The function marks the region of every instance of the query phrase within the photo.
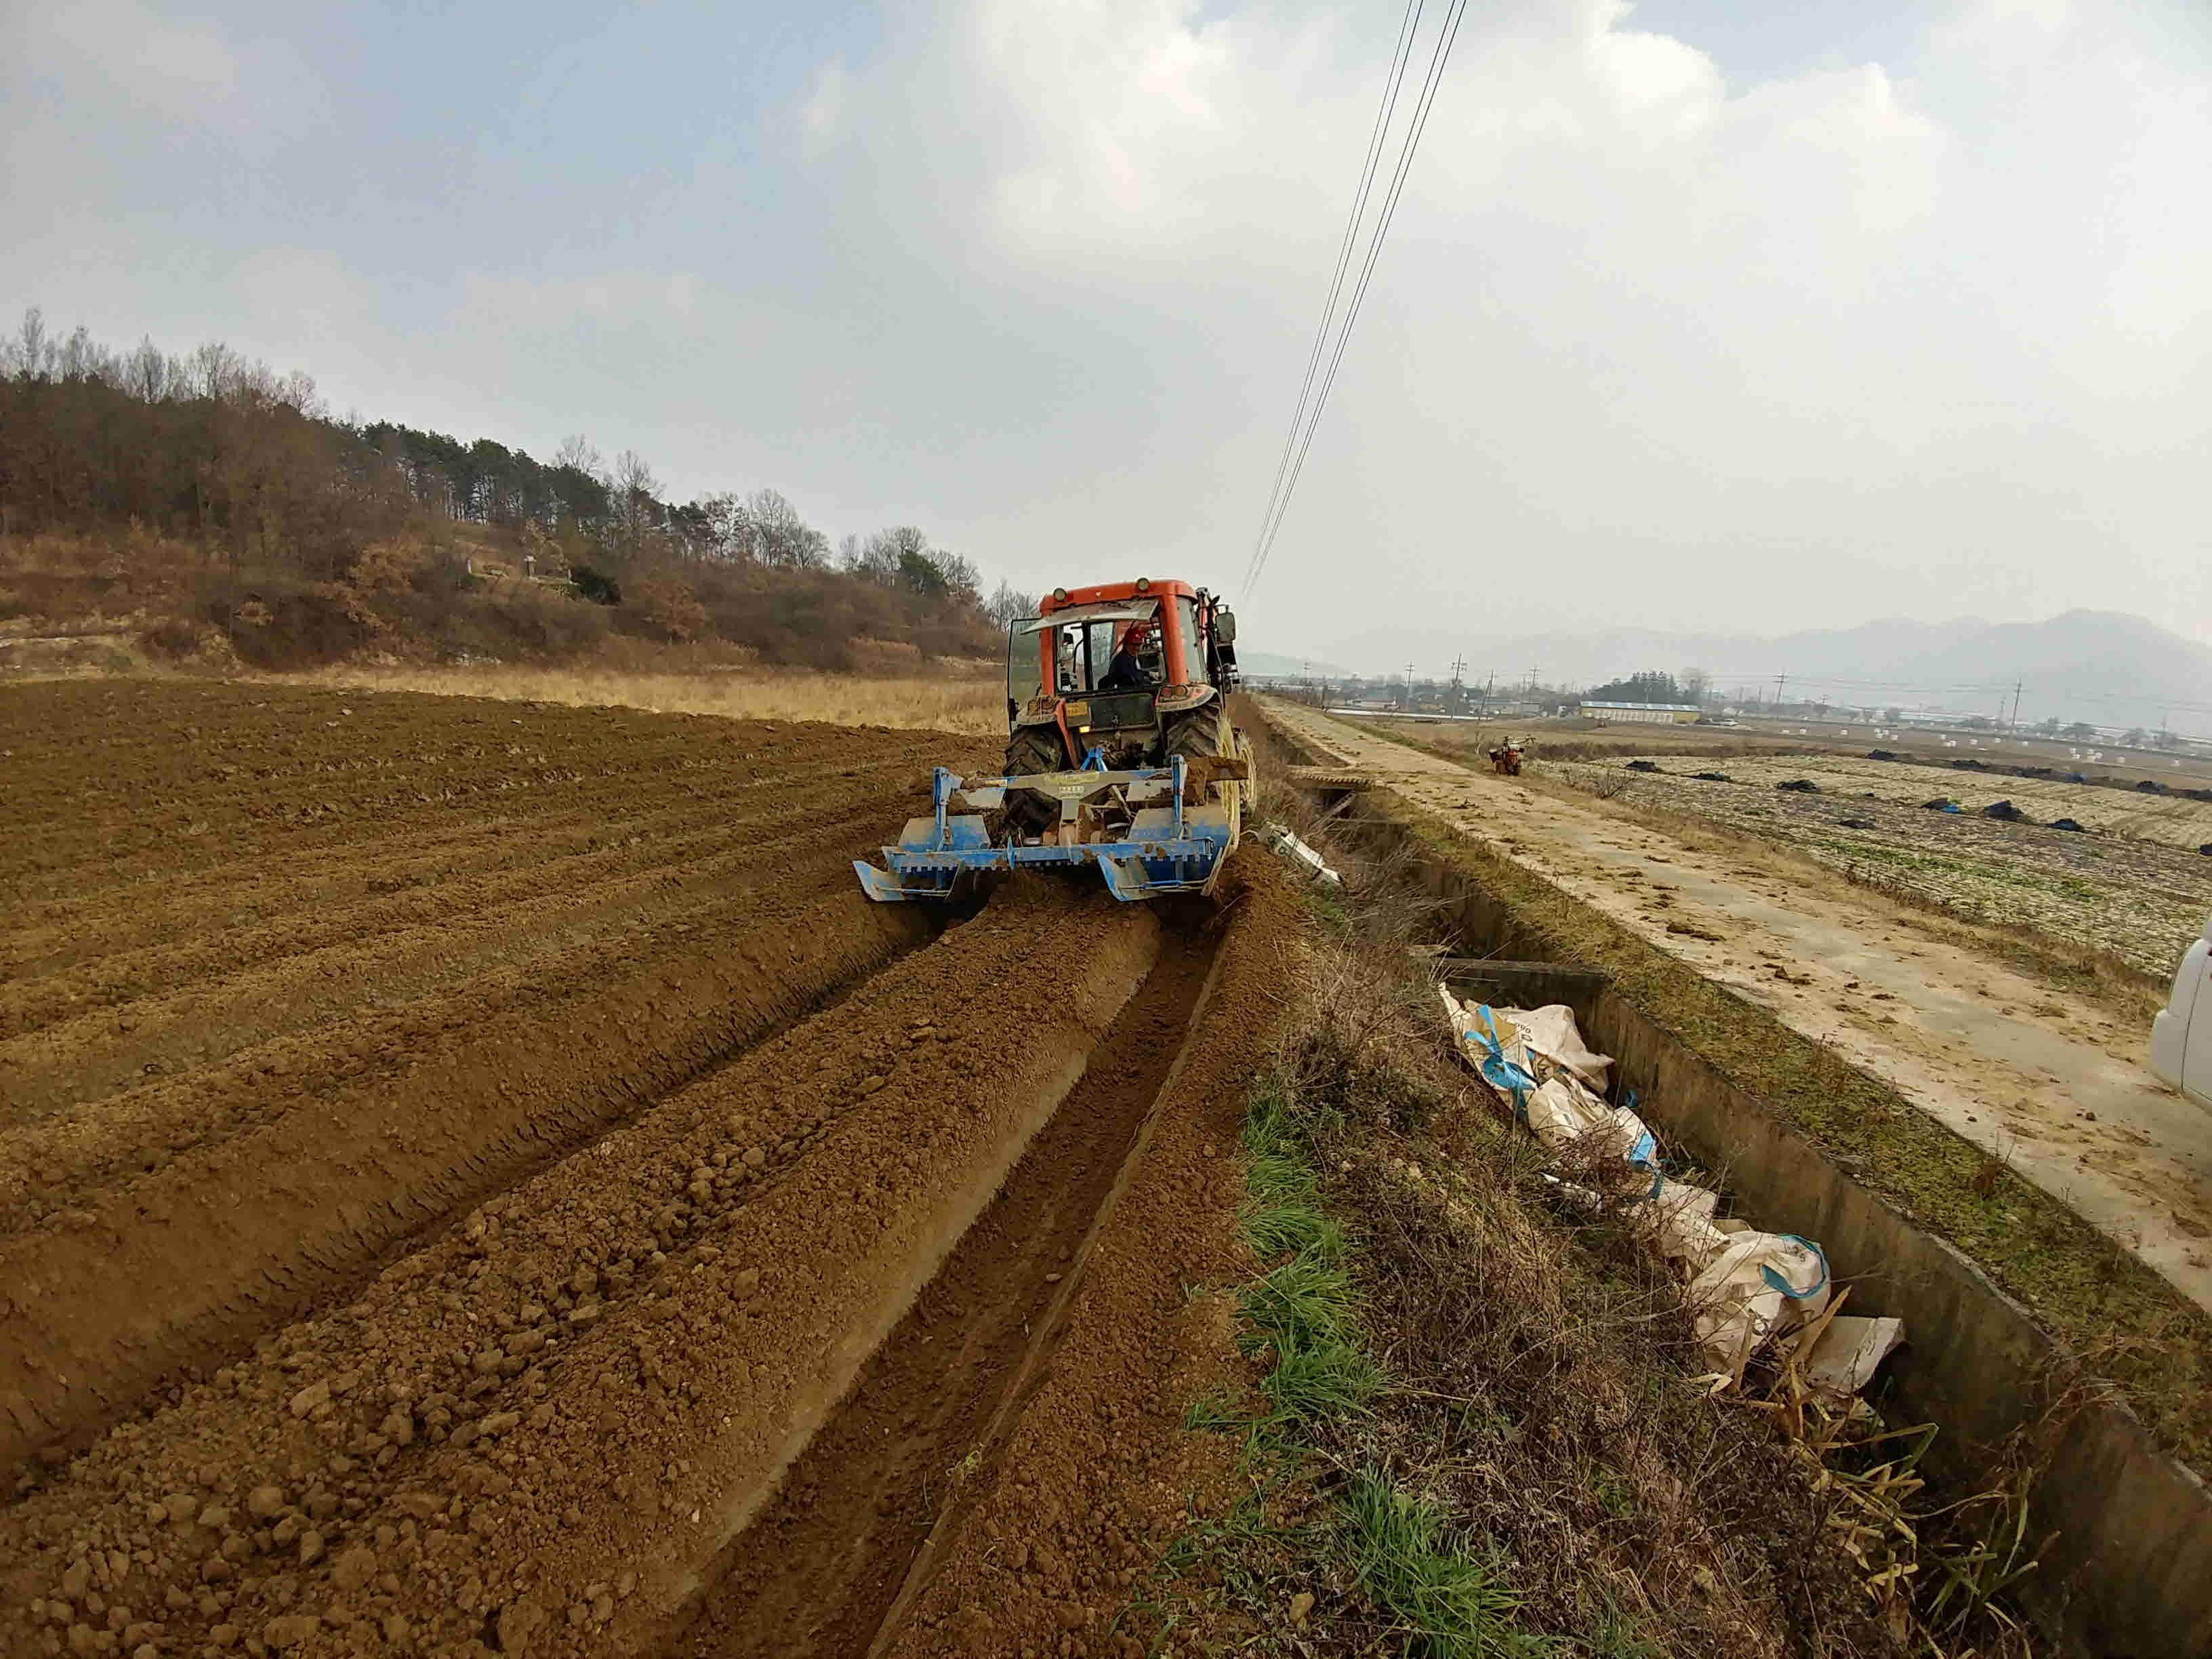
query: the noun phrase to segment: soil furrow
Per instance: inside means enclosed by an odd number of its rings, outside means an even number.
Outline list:
[[[0,704],[0,746],[10,754],[11,793],[0,802],[0,891],[15,904],[105,890],[224,864],[344,848],[374,836],[448,833],[458,821],[539,817],[581,805],[623,811],[641,799],[701,804],[738,783],[773,791],[816,784],[855,768],[910,768],[910,734],[602,710],[521,708],[408,694],[333,694],[290,690],[255,699],[244,687],[58,684]]]
[[[146,1075],[216,1061],[251,1044],[342,1021],[359,1007],[450,988],[489,969],[605,935],[617,937],[736,890],[823,890],[849,879],[848,863],[880,841],[885,824],[879,805],[830,805],[818,823],[778,841],[750,840],[690,866],[623,878],[598,890],[541,896],[450,924],[441,921],[251,965],[216,979],[79,1015],[45,1030],[0,1042],[0,1091],[15,1121],[96,1102]]]
[[[810,1019],[477,1211],[465,1224],[387,1268],[349,1306],[281,1333],[142,1421],[123,1425],[0,1516],[0,1600],[27,1614],[0,1628],[14,1651],[156,1625],[162,1652],[250,1639],[307,1656],[392,1642],[449,1652],[485,1638],[510,1652],[600,1653],[629,1648],[679,1604],[726,1538],[739,1530],[1058,1104],[1158,952],[1158,925],[1148,912],[1057,886],[1016,884],[978,916],[872,977],[836,1011]]]
[[[879,793],[856,787],[842,797],[823,799],[814,810],[738,825],[721,824],[637,848],[609,849],[475,881],[458,878],[426,889],[327,907],[270,924],[185,937],[162,945],[112,954],[71,970],[0,988],[0,1078],[18,1040],[62,1021],[95,1021],[106,1012],[188,993],[227,1000],[228,983],[245,973],[319,974],[336,953],[358,949],[403,960],[425,939],[435,939],[444,957],[479,933],[533,931],[546,920],[604,912],[674,881],[693,882],[817,852],[823,843],[861,846],[893,826]]]
[[[1220,1283],[1249,1261],[1235,1229],[1244,1181],[1236,1150],[1248,1095],[1282,1034],[1285,979],[1294,974],[1298,896],[1277,861],[1249,844],[1233,858],[1220,895],[1226,916],[1215,981],[1186,1039],[1185,1059],[1156,1105],[1152,1131],[1093,1244],[1048,1362],[1022,1396],[1010,1433],[953,1496],[925,1565],[873,1644],[851,1650],[875,1659],[992,1659],[1021,1654],[1143,1655],[1149,1646],[1116,1625],[1136,1586],[1148,1583],[1166,1543],[1188,1523],[1194,1495],[1243,1488],[1227,1466],[1233,1454],[1219,1437],[1186,1432],[1185,1408],[1224,1385],[1224,1364],[1234,1365],[1224,1297],[1192,1297],[1192,1287]]]
[[[753,937],[817,904],[842,912],[851,896],[843,867],[820,867],[785,874],[770,884],[710,896],[682,892],[580,938],[544,937],[471,980],[403,1000],[376,1000],[352,1008],[345,1018],[242,1044],[221,1059],[0,1130],[0,1237],[59,1211],[100,1201],[105,1187],[162,1172],[179,1157],[271,1122],[304,1103],[333,1094],[397,1087],[429,1065],[486,1071],[503,1044],[518,1053],[558,1041],[564,1031],[601,1024],[595,1001],[604,988],[635,980],[656,965],[716,958],[746,947]]]
[[[213,1359],[365,1270],[396,1243],[683,1084],[927,936],[929,919],[845,893],[757,918],[750,930],[605,977],[549,1008],[526,1003],[495,1018],[455,1024],[450,1041],[422,1048],[403,1071],[298,1102],[270,1121],[191,1149],[127,1186],[106,1188],[0,1246],[0,1465],[106,1423],[179,1368]]]
[[[862,1372],[851,1396],[815,1438],[759,1518],[720,1553],[704,1591],[653,1646],[668,1655],[842,1658],[864,1653],[939,1516],[984,1468],[988,1430],[1046,1336],[1084,1264],[1082,1246],[1139,1141],[1139,1129],[1176,1062],[1213,957],[1213,939],[1200,935],[1203,911],[1176,919],[1159,963],[1092,1054],[1082,1079],[903,1321]]]
[[[359,930],[380,913],[406,916],[408,906],[439,902],[449,893],[471,890],[491,893],[512,884],[514,896],[525,896],[531,880],[548,888],[568,884],[589,870],[603,877],[676,861],[675,848],[731,842],[736,826],[726,802],[672,811],[579,821],[574,814],[495,825],[452,837],[408,837],[396,846],[377,842],[374,855],[326,854],[209,872],[179,883],[149,883],[101,904],[37,907],[43,914],[22,914],[5,940],[4,968],[11,982],[26,988],[74,973],[101,979],[147,974],[135,956],[191,951],[253,959],[270,953],[264,933],[295,951],[308,946],[297,936],[345,925]]]
[[[247,908],[262,921],[393,888],[530,863],[543,849],[586,851],[717,823],[735,824],[780,808],[779,796],[804,797],[813,781],[881,774],[903,784],[911,764],[889,744],[863,764],[805,765],[793,761],[765,765],[733,758],[714,781],[677,802],[663,800],[651,775],[621,772],[557,793],[536,811],[466,816],[442,811],[434,821],[404,823],[380,817],[373,833],[307,847],[308,835],[295,829],[249,844],[224,841],[206,829],[182,846],[167,848],[161,868],[133,870],[68,821],[22,826],[9,834],[55,836],[80,848],[83,861],[59,896],[17,900],[9,936],[0,943],[0,963],[13,966],[39,951],[62,952],[117,938],[139,944],[162,935],[136,931],[174,915],[178,931]]]

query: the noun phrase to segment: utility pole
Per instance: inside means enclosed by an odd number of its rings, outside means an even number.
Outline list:
[[[1788,677],[1786,672],[1777,675],[1777,694],[1775,703],[1778,714],[1781,707],[1783,697],[1783,690]]]
[[[2021,696],[2024,680],[2016,678],[2015,688],[2010,728],[2016,732],[2019,721]]]

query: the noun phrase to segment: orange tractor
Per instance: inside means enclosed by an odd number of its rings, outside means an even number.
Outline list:
[[[1209,889],[1239,834],[1254,786],[1250,743],[1230,720],[1225,699],[1237,683],[1234,617],[1215,595],[1181,580],[1140,579],[1054,592],[1009,629],[1006,703],[1010,732],[1002,776],[964,780],[940,767],[934,775],[932,817],[910,819],[897,844],[884,848],[887,870],[855,863],[868,896],[881,901],[951,897],[962,875],[1036,866],[1095,866],[1116,897],[1130,900]]]

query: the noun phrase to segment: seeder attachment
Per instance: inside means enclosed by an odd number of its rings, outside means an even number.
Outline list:
[[[950,899],[961,876],[1028,868],[1095,866],[1115,898],[1127,902],[1209,890],[1236,838],[1237,814],[1233,802],[1190,799],[1192,782],[1184,757],[1176,754],[1164,766],[1115,772],[1089,765],[1077,771],[964,780],[945,768],[935,769],[933,783],[933,817],[909,819],[896,844],[883,848],[888,871],[856,860],[854,867],[869,897],[880,902]],[[991,817],[1003,818],[1007,793],[1028,791],[1057,801],[1058,822],[1042,835],[1024,836],[1008,830],[1000,843],[992,841]]]

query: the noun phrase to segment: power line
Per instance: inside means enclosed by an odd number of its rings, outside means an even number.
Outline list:
[[[1249,595],[1262,573],[1286,514],[1321,416],[1335,380],[1432,106],[1468,0],[1452,0],[1432,49],[1431,60],[1411,118],[1391,183],[1370,236],[1368,251],[1337,337],[1330,364],[1308,417],[1297,454],[1248,573],[1243,590]]]
[[[1409,0],[1368,147],[1361,177],[1345,230],[1322,317],[1319,323],[1262,522],[1244,577],[1247,592],[1259,565],[1269,525],[1273,521],[1330,327],[1389,127],[1393,116],[1425,0]]]

